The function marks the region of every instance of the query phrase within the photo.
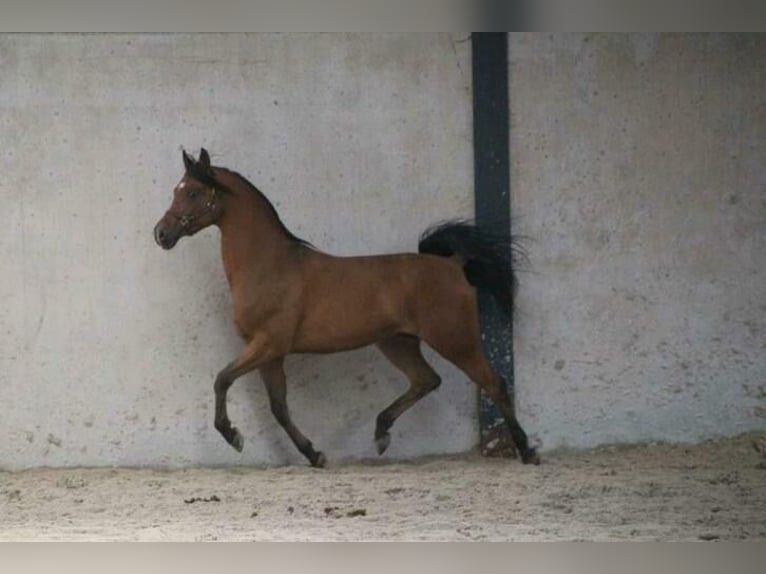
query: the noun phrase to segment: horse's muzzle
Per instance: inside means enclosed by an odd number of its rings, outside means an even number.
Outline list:
[[[165,250],[168,250],[174,247],[181,235],[174,225],[169,225],[165,222],[165,218],[162,218],[157,224],[154,229],[154,238],[156,243]]]

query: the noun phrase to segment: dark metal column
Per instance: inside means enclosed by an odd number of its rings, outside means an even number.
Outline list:
[[[508,86],[508,33],[473,33],[472,38],[473,101],[475,185],[475,211],[477,224],[482,228],[510,237],[511,230],[510,213],[510,164],[509,146],[510,116]],[[512,322],[500,310],[493,299],[485,293],[479,293],[482,338],[485,351],[495,371],[505,379],[509,392],[513,393],[514,373],[513,369]],[[483,445],[495,434],[490,431],[504,421],[489,399],[482,390],[479,397],[480,436]]]

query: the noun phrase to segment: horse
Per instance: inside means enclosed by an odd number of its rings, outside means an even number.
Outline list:
[[[482,352],[476,289],[486,289],[495,298],[503,312],[512,314],[515,283],[513,241],[484,232],[467,221],[457,220],[433,226],[421,236],[418,253],[341,257],[327,254],[290,232],[267,197],[243,176],[227,168],[211,165],[208,152],[202,147],[197,160],[182,150],[185,173],[174,189],[171,206],[154,227],[154,241],[165,250],[171,250],[180,239],[215,224],[220,230],[222,260],[233,303],[234,323],[245,344],[239,355],[219,372],[214,383],[215,409],[214,425],[229,445],[241,453],[244,439],[227,415],[227,392],[236,379],[257,368],[265,385],[273,416],[313,467],[324,467],[327,459],[297,427],[288,412],[284,359],[290,353],[331,353],[374,345],[409,381],[409,389],[378,414],[373,438],[380,456],[390,444],[390,428],[399,416],[440,385],[442,379],[422,356],[421,341],[458,367],[490,397],[502,415],[523,463],[539,464],[539,458],[515,416],[514,401]]]

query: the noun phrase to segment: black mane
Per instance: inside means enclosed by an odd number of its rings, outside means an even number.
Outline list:
[[[273,216],[279,227],[288,238],[290,240],[298,244],[312,247],[311,243],[293,234],[286,226],[283,222],[274,206],[268,198],[254,185],[242,175],[230,169],[221,167],[215,167],[234,176],[240,180],[250,192],[257,194],[264,203]],[[223,191],[232,193],[232,190],[199,165],[199,161],[187,166],[187,174],[202,183]]]
[[[237,172],[226,168],[217,168],[223,170],[238,178],[244,183],[248,190],[258,195],[263,201],[275,219],[280,228],[291,241],[302,245],[311,246],[311,243],[293,234],[286,226],[281,219],[275,207],[265,194],[262,193],[259,189],[243,176]]]

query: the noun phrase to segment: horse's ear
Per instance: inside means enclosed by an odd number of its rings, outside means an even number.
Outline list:
[[[194,160],[191,156],[190,157],[184,149],[182,152],[183,156],[183,160],[186,171],[189,172],[192,170],[196,162]]]
[[[204,171],[208,172],[211,170],[210,159],[208,152],[205,148],[201,148],[199,156],[198,162],[200,166]]]

